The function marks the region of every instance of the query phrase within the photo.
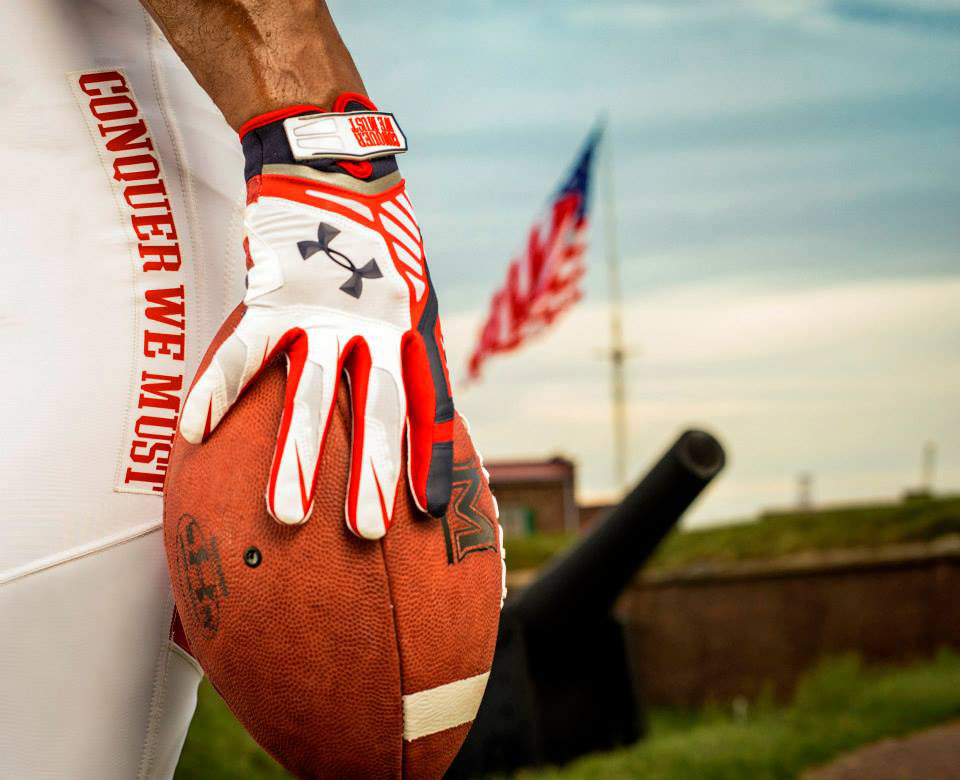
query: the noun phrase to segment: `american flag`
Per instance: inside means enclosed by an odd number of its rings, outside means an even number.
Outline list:
[[[584,257],[586,242],[588,194],[593,159],[601,136],[601,129],[591,131],[570,173],[530,230],[524,247],[510,263],[505,284],[493,295],[489,310],[468,365],[468,380],[478,379],[484,362],[493,354],[512,351],[536,334],[540,333],[583,296],[580,283],[585,272]]]

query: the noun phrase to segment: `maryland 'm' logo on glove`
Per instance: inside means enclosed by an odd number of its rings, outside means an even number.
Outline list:
[[[186,439],[197,444],[216,426],[245,387],[278,351],[286,354],[288,370],[285,402],[266,496],[269,513],[283,523],[300,523],[310,516],[317,468],[340,376],[347,377],[353,413],[351,467],[345,513],[351,531],[368,538],[380,538],[389,526],[400,475],[402,439],[407,436],[409,486],[418,508],[437,516],[444,514],[451,491],[453,409],[435,296],[428,272],[421,233],[394,158],[407,144],[392,115],[379,112],[365,97],[341,95],[330,114],[310,106],[297,106],[253,119],[241,128],[249,189],[245,221],[248,268],[245,314],[192,389],[183,409],[180,428]]]

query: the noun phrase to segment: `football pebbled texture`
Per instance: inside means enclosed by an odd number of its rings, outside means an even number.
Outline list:
[[[379,542],[357,538],[344,525],[344,506],[350,449],[350,414],[345,381],[341,382],[319,469],[314,509],[306,524],[285,527],[267,515],[264,496],[284,399],[285,370],[281,356],[262,371],[204,443],[193,446],[177,435],[169,465],[164,498],[164,539],[175,600],[191,650],[234,714],[256,740],[287,769],[300,778],[439,778],[447,770],[470,727],[491,665],[503,595],[502,536],[486,475],[461,417],[455,420],[453,493],[446,517],[438,519],[421,514],[411,500],[404,470],[391,526]],[[242,306],[228,318],[201,364],[201,370],[242,315]]]

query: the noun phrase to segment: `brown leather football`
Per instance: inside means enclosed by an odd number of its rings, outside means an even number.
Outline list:
[[[285,369],[281,358],[265,368],[203,445],[192,445],[177,435],[167,475],[164,511],[164,538],[175,599],[192,652],[235,715],[261,745],[292,773],[303,778],[440,778],[456,755],[476,713],[492,660],[503,593],[502,547],[496,507],[481,463],[461,418],[455,421],[453,495],[445,518],[426,517],[414,506],[405,482],[398,491],[393,523],[383,540],[371,541],[353,536],[343,520],[350,445],[350,411],[343,385],[331,419],[318,474],[315,506],[307,523],[285,527],[267,515],[264,496],[283,403]],[[200,368],[239,320],[241,307],[225,322]]]

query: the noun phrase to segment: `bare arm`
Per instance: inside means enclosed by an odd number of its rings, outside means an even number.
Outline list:
[[[335,26],[324,0],[198,0],[194,2],[179,0],[141,0],[193,75],[221,110],[229,124],[236,130],[251,117],[282,107],[306,103],[327,108],[341,92],[367,93],[355,65]]]

